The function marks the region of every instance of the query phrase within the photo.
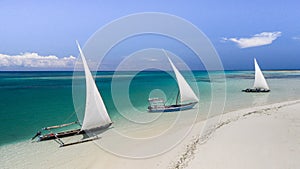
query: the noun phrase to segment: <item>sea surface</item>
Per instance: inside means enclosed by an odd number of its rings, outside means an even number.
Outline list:
[[[16,143],[31,139],[34,134],[43,127],[66,123],[82,119],[85,98],[84,94],[84,76],[80,76],[80,73],[73,76],[73,72],[0,72],[0,132],[2,136],[0,139],[0,146]],[[254,71],[227,71],[223,72],[219,71],[212,72],[200,71],[194,71],[191,73],[183,73],[188,82],[200,98],[199,108],[204,118],[210,110],[212,115],[255,106],[285,101],[300,99],[300,71],[263,71],[271,90],[271,93],[243,93],[241,90],[252,86],[254,81]],[[140,120],[147,116],[148,97],[164,97],[168,104],[175,103],[178,90],[176,82],[172,73],[156,71],[132,72],[108,72],[97,72],[96,78],[96,83],[103,99],[112,121],[120,126],[120,124],[126,126],[124,122],[124,116],[128,115],[133,118]],[[143,122],[147,122],[146,117],[144,120]],[[217,106],[219,110],[214,110]]]

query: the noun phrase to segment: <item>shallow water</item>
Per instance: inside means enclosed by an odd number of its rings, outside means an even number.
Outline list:
[[[0,91],[1,95],[0,100],[0,117],[1,121],[0,126],[0,131],[4,137],[1,137],[0,146],[7,144],[19,142],[30,139],[35,133],[35,132],[43,127],[65,123],[77,120],[77,116],[73,105],[72,86],[73,72],[0,72]],[[224,103],[225,105],[225,112],[253,106],[262,105],[284,101],[300,99],[300,71],[264,71],[265,76],[271,89],[271,93],[244,93],[240,90],[253,86],[254,71],[225,71],[226,79],[222,79],[222,72],[210,72],[210,79],[206,71],[193,71],[194,77],[190,74],[185,72],[183,74],[194,90],[200,92],[199,115],[200,120],[206,118],[207,114],[213,115],[222,113]],[[96,82],[109,113],[117,128],[122,128],[122,130],[130,130],[133,126],[156,122],[159,124],[166,121],[171,121],[176,118],[172,115],[150,114],[146,111],[148,104],[147,100],[149,96],[158,96],[165,97],[168,103],[170,104],[175,102],[178,89],[176,82],[170,74],[163,72],[154,71],[152,72],[141,72],[135,75],[135,72],[122,72],[113,77],[114,72],[98,72],[96,78]],[[80,108],[76,107],[76,110],[83,110],[85,97],[80,97],[78,101]],[[83,79],[83,76],[77,76],[76,79]],[[79,112],[79,120],[82,114]],[[79,86],[84,84],[79,83]]]

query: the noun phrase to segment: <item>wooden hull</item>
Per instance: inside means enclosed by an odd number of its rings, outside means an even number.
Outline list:
[[[84,131],[80,129],[71,130],[57,133],[52,133],[39,136],[38,142],[39,141],[52,140],[54,139],[67,137],[76,135],[81,134],[85,134],[87,132],[94,132],[109,128],[112,124],[111,122],[110,124],[109,124],[102,126],[86,131]]]
[[[178,105],[174,105],[166,106],[162,108],[159,108],[155,109],[150,107],[149,109],[148,107],[148,112],[168,112],[181,111],[191,109],[197,104],[197,102],[193,102],[191,103],[184,104]]]
[[[56,133],[52,133],[39,136],[39,137],[38,141],[42,141],[55,139],[60,138],[71,136],[79,134],[83,134],[85,132],[80,130],[81,129],[77,129],[75,130],[71,130],[63,132]]]
[[[247,88],[249,89],[242,90],[242,92],[251,93],[263,93],[270,92],[270,90],[264,89],[253,89]]]

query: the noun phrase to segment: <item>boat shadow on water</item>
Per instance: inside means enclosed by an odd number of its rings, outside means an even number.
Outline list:
[[[83,136],[82,140],[83,139],[88,138],[95,136],[98,136],[109,130],[114,128],[112,125],[111,127],[112,123],[106,126],[102,126],[98,128],[86,131],[82,134]]]
[[[110,127],[110,125],[107,127],[101,127],[97,129],[93,129],[93,131],[86,131],[82,133],[82,137],[83,136],[80,140],[71,142],[70,143],[66,143],[62,141],[62,140],[58,138],[59,139],[54,139],[54,141],[56,141],[60,146],[58,147],[64,147],[68,146],[82,143],[96,140],[101,138],[100,135],[109,130],[113,128],[114,127]]]

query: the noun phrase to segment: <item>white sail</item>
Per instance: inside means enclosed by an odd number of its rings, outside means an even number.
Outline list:
[[[86,101],[84,118],[82,124],[81,130],[88,130],[103,126],[111,123],[111,120],[107,112],[106,108],[99,92],[96,85],[88,66],[85,58],[78,42],[76,41],[82,60],[84,68],[86,84]]]
[[[198,103],[199,99],[198,98],[192,89],[181,74],[178,70],[174,65],[170,58],[167,56],[170,63],[172,67],[176,77],[179,88],[180,94],[180,99],[181,103],[188,101],[197,101]],[[167,55],[166,51],[165,54]]]
[[[254,59],[255,67],[255,77],[254,86],[252,87],[259,89],[265,89],[269,90],[269,87],[260,68],[256,60],[257,59]]]

